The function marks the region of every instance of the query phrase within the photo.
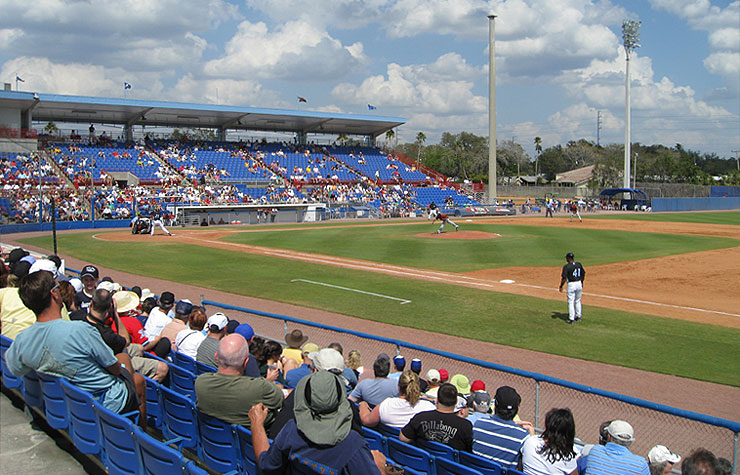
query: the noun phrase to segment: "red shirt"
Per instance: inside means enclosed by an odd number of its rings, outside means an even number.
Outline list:
[[[148,340],[143,336],[144,331],[143,326],[137,318],[128,316],[119,316],[120,321],[126,328],[131,337],[132,343],[143,344]]]

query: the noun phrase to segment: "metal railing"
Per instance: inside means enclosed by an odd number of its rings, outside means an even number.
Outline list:
[[[658,444],[668,445],[675,453],[687,455],[696,448],[706,447],[720,457],[725,457],[733,462],[733,474],[737,475],[740,422],[723,419],[680,409],[548,376],[438,350],[397,339],[392,339],[282,315],[269,313],[208,300],[202,298],[202,304],[228,310],[231,318],[249,322],[257,334],[283,342],[288,332],[298,327],[313,342],[323,347],[333,342],[340,342],[346,353],[353,349],[359,351],[366,367],[370,367],[379,353],[403,354],[408,362],[412,358],[420,358],[423,364],[422,375],[430,368],[444,368],[451,374],[465,374],[470,380],[479,379],[485,382],[489,392],[493,393],[498,386],[507,385],[514,387],[522,397],[519,415],[523,420],[530,420],[540,429],[544,424],[544,414],[553,407],[571,407],[576,421],[577,437],[587,443],[597,442],[599,425],[604,421],[620,419],[629,421],[635,429],[636,439],[630,449],[634,453],[645,457],[651,447]]]

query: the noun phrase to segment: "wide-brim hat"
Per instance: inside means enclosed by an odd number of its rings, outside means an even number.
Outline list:
[[[140,302],[139,298],[137,294],[131,291],[119,291],[113,294],[113,298],[116,303],[117,312],[120,314],[129,312],[136,309],[139,306]]]
[[[295,390],[294,411],[297,428],[305,437],[315,444],[327,446],[335,446],[349,435],[352,424],[352,411],[345,392],[344,386],[337,376],[327,371],[318,371],[301,379]]]
[[[303,335],[302,331],[298,329],[295,329],[289,333],[285,338],[286,343],[289,347],[294,348],[299,348],[308,340],[308,336]]]

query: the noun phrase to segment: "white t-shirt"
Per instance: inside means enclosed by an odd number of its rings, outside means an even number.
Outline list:
[[[399,397],[392,397],[386,399],[379,404],[378,408],[381,423],[391,427],[401,428],[405,426],[416,413],[427,411],[431,411],[436,409],[436,405],[426,400],[418,400],[415,406],[411,406],[408,401]]]
[[[152,309],[148,317],[144,326],[144,332],[147,339],[152,339],[160,335],[163,328],[173,320],[158,307]]]
[[[570,475],[577,467],[577,459],[579,455],[579,449],[575,447],[576,456],[571,459],[565,460],[561,460],[551,463],[544,454],[539,453],[545,442],[540,436],[528,436],[525,440],[521,449],[523,472],[528,475]]]
[[[175,342],[178,352],[182,353],[194,359],[196,359],[198,347],[206,337],[202,332],[197,330],[186,329],[179,331],[175,339]]]

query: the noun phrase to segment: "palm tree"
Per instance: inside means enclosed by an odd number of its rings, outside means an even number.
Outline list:
[[[392,142],[396,135],[395,131],[392,129],[390,129],[385,133],[387,145],[390,148],[392,148]]]
[[[416,141],[418,146],[417,153],[417,162],[420,162],[420,156],[423,145],[427,137],[426,136],[423,132],[419,132],[416,137]]]
[[[542,141],[541,137],[537,136],[534,138],[535,150],[537,155],[535,171],[535,175],[538,175],[539,159],[543,149],[542,148]]]

